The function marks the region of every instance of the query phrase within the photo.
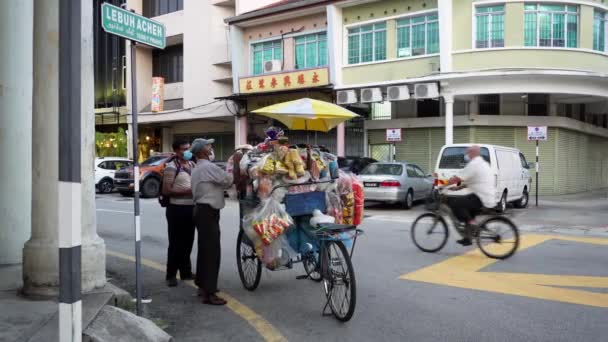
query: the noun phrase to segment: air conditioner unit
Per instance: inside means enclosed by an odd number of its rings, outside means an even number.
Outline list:
[[[409,90],[408,86],[392,86],[387,88],[387,97],[388,101],[397,101],[408,100],[410,97]]]
[[[337,104],[348,104],[357,103],[357,96],[355,90],[345,90],[341,91],[337,91]]]
[[[269,60],[264,63],[264,72],[266,73],[277,72],[281,71],[281,60]]]
[[[414,89],[414,97],[417,99],[428,99],[435,98],[439,97],[439,93],[437,84],[435,83],[423,83],[421,84],[415,84]]]
[[[382,102],[383,100],[382,92],[381,92],[380,88],[366,88],[361,90],[361,102],[363,103]]]

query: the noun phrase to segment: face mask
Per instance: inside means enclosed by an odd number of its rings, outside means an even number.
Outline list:
[[[183,152],[183,157],[182,155],[183,159],[184,159],[188,161],[192,159],[193,155],[191,151],[189,150],[185,150],[187,151]]]
[[[215,151],[211,150],[208,157],[209,157],[209,161],[213,162],[215,158],[214,152]]]
[[[465,154],[464,156],[464,160],[467,164],[470,160],[470,158],[468,154]]]

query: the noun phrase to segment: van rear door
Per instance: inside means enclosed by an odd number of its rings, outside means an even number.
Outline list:
[[[466,150],[469,146],[446,146],[443,150],[439,158],[436,170],[437,177],[441,184],[447,184],[447,182],[451,177],[460,175],[466,164],[464,157]],[[481,147],[480,152],[482,157],[491,165],[490,154],[488,148],[484,147]]]

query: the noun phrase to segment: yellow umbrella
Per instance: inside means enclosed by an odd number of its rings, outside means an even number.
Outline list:
[[[341,123],[348,120],[360,116],[340,106],[330,103],[318,100],[307,98],[280,103],[262,108],[253,111],[253,113],[271,118],[279,121],[286,125],[289,130],[307,130],[327,132]]]

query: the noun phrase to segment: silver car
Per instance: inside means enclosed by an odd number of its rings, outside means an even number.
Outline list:
[[[407,210],[412,207],[414,201],[426,198],[431,192],[433,185],[433,179],[432,175],[427,174],[417,165],[405,162],[395,162],[391,163],[386,162],[382,163],[374,163],[367,166],[359,175],[363,183],[364,187],[365,201],[383,202],[390,203],[402,203]]]

